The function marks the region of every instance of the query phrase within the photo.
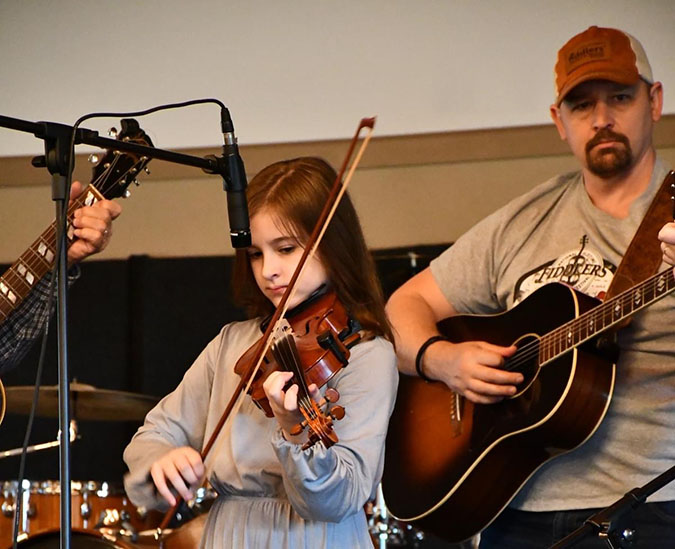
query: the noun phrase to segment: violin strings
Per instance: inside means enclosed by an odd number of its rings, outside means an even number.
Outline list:
[[[324,444],[326,446],[325,440],[330,439],[330,422],[316,421],[323,415],[319,413],[318,406],[312,399],[307,386],[306,380],[302,372],[295,342],[292,335],[286,335],[280,339],[275,347],[278,351],[277,355],[279,363],[291,368],[289,368],[298,378],[299,392],[298,405],[301,410],[308,420],[312,420],[311,429]]]
[[[314,417],[316,416],[315,412],[312,407],[308,389],[295,349],[295,343],[291,335],[285,335],[277,341],[275,347],[278,351],[277,356],[277,361],[286,369],[293,372],[296,378],[296,381],[299,387],[298,398],[298,403],[299,407],[304,407],[306,411]]]

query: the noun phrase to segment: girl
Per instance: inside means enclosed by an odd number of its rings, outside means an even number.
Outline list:
[[[201,546],[207,548],[273,548],[371,547],[363,506],[374,494],[382,472],[385,436],[396,393],[397,375],[390,328],[384,313],[382,295],[352,202],[345,194],[315,256],[307,265],[290,307],[296,307],[324,284],[334,290],[352,318],[361,325],[361,342],[351,348],[350,365],[340,370],[325,386],[337,389],[347,416],[334,426],[339,442],[327,449],[320,443],[303,450],[306,434],[292,436],[290,430],[303,419],[297,410],[297,385],[284,390],[292,374],[275,371],[263,384],[275,418],[270,420],[247,395],[236,416],[229,420],[206,461],[211,471],[208,480],[218,495],[206,521]],[[135,504],[151,507],[175,503],[173,489],[187,500],[206,472],[199,451],[209,438],[240,378],[232,371],[238,359],[261,335],[261,320],[275,309],[292,275],[337,174],[326,162],[317,158],[300,158],[269,165],[251,181],[247,193],[251,222],[252,245],[247,251],[237,250],[234,281],[239,301],[251,314],[252,320],[231,323],[209,344],[186,373],[180,385],[151,411],[123,454],[130,471],[125,480],[126,492]]]

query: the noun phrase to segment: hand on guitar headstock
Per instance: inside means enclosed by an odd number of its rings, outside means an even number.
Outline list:
[[[101,158],[94,153],[89,160],[95,163],[92,169],[92,181],[86,189],[78,182],[72,182],[69,209],[72,215],[73,235],[76,238],[68,250],[68,261],[71,266],[88,256],[102,251],[107,245],[112,234],[112,221],[118,217],[122,210],[121,206],[109,199],[129,196],[128,186],[132,183],[138,184],[138,177],[142,172],[150,173],[147,167],[150,158],[108,149]],[[134,119],[122,119],[122,130],[119,134],[113,127],[110,131],[118,140],[142,145],[151,146],[152,142]]]

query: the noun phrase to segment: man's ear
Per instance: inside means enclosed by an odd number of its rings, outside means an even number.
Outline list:
[[[561,118],[561,114],[560,107],[554,104],[550,106],[550,115],[558,131],[560,137],[564,142],[566,139],[566,134]]]
[[[661,82],[654,82],[649,89],[649,96],[651,108],[652,121],[657,122],[661,118],[663,103],[663,90]]]

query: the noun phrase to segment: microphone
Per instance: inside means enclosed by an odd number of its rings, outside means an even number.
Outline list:
[[[234,248],[244,248],[251,245],[251,238],[249,218],[246,196],[245,192],[247,185],[244,163],[239,153],[232,120],[228,109],[224,105],[221,109],[221,126],[224,140],[223,153],[223,160],[226,167],[224,176],[224,187],[226,191],[231,243]]]

